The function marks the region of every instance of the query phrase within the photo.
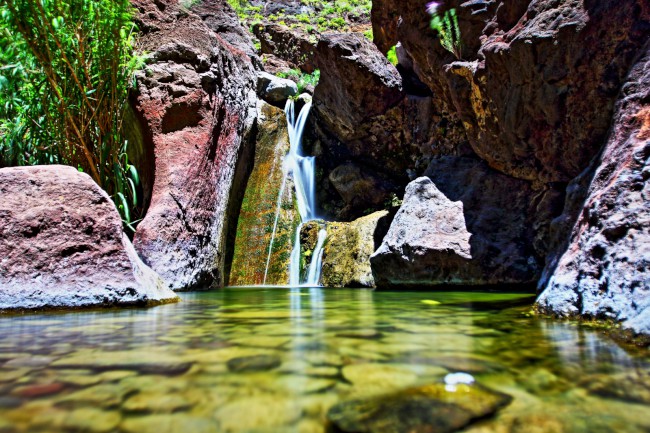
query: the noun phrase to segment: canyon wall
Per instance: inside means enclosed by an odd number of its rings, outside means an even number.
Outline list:
[[[150,206],[135,235],[134,244],[145,263],[161,274],[173,289],[205,288],[223,285],[226,250],[225,239],[232,216],[239,209],[230,202],[231,194],[236,197],[241,186],[234,182],[238,158],[246,150],[248,138],[256,117],[256,69],[260,65],[254,54],[249,36],[239,24],[236,16],[225,1],[205,0],[187,8],[173,0],[133,0],[138,12],[138,24],[143,34],[139,42],[140,49],[149,54],[146,66],[137,76],[137,92],[134,103],[137,116],[144,126],[149,146],[153,149],[153,184]]]

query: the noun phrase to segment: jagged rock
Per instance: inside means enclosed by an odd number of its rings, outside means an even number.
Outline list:
[[[178,300],[177,296],[167,288],[165,282],[139,259],[129,240],[123,232],[121,219],[113,203],[105,192],[87,175],[67,166],[37,166],[0,169],[0,278],[0,309],[27,309],[49,307],[57,308],[126,305],[152,305]]]
[[[543,225],[546,214],[536,212],[539,206],[553,208],[554,190],[534,191],[529,183],[498,173],[476,158],[462,158],[448,157],[434,161],[425,173],[430,177],[422,177],[411,183],[407,188],[402,207],[398,212],[384,241],[371,258],[373,272],[378,287],[400,285],[424,287],[445,284],[479,285],[494,284],[533,284],[540,275],[546,250],[543,245],[535,249],[535,230],[546,233],[549,225]]]
[[[245,53],[251,60],[254,66],[258,69],[262,69],[262,63],[258,56],[253,43],[250,32],[240,23],[239,18],[236,13],[227,1],[217,0],[202,0],[198,1],[194,1],[191,7],[191,11],[199,16],[204,23],[215,33],[232,47]]]
[[[456,7],[463,44],[462,59],[457,59],[442,47],[435,32],[428,27],[430,18],[425,9],[425,2],[417,0],[399,1],[382,1],[377,7],[385,12],[373,14],[373,28],[382,28],[389,37],[383,44],[392,46],[399,40],[414,61],[416,71],[437,97],[438,104],[452,127],[464,129],[474,151],[493,168],[518,178],[547,182],[568,182],[584,170],[601,147],[610,124],[613,106],[626,74],[650,34],[650,8],[644,0],[625,0],[621,2],[535,0],[531,1],[477,1],[451,0],[444,3],[447,8]]]
[[[268,103],[278,106],[283,106],[289,98],[298,95],[298,88],[295,82],[288,79],[281,78],[265,72],[259,72],[257,79],[257,94]]]
[[[623,322],[623,326],[639,333],[650,334],[650,293],[648,284],[650,267],[650,130],[650,47],[646,42],[646,53],[631,71],[617,104],[614,125],[602,154],[595,164],[595,169],[586,197],[581,206],[571,203],[567,203],[567,212],[571,215],[573,209],[579,209],[578,221],[573,227],[568,244],[561,254],[551,257],[546,272],[548,278],[537,305],[541,311],[562,316],[580,316],[588,318],[605,318]]]
[[[404,97],[401,80],[398,72],[376,48],[376,47],[361,34],[351,33],[347,34],[324,34],[316,47],[316,62],[321,71],[321,79],[314,95],[314,108],[320,122],[339,139],[345,142],[359,138],[366,133],[360,126],[369,122],[373,117],[382,115],[400,103]]]
[[[314,62],[314,56],[316,44],[309,36],[298,29],[292,29],[288,27],[276,24],[260,24],[253,27],[253,32],[260,42],[262,53],[275,56],[287,62],[292,68],[296,68],[308,73],[312,73],[316,68]]]
[[[380,211],[348,223],[342,222],[335,222],[327,223],[327,231],[328,235],[323,254],[322,278],[321,283],[327,287],[375,287],[369,259],[388,229],[390,218],[388,211]]]
[[[322,37],[316,49],[316,61],[321,70],[321,79],[315,91],[313,116],[309,120],[305,141],[307,150],[313,143],[312,153],[318,156],[317,164],[323,171],[324,177],[335,181],[339,176],[335,172],[343,160],[360,167],[367,173],[380,173],[384,186],[390,185],[387,192],[398,193],[415,175],[424,171],[434,155],[461,155],[470,152],[464,132],[461,136],[438,111],[437,101],[411,71],[400,66],[406,79],[398,71],[374,45],[359,34],[329,34]],[[330,183],[322,183],[318,201],[329,204],[328,213],[339,219],[351,220],[360,216],[368,209],[379,210],[378,201],[386,199],[379,194],[374,204],[358,196],[352,200],[365,203],[350,207],[350,197],[346,198],[344,189]],[[407,95],[403,89],[403,83],[408,83],[407,89],[414,93]],[[344,197],[339,197],[342,190]]]
[[[174,290],[222,285],[224,281],[225,237],[230,228],[235,206],[230,197],[239,197],[243,182],[233,182],[240,153],[245,156],[247,135],[254,121],[256,73],[250,57],[238,47],[242,40],[234,30],[238,24],[226,25],[223,20],[236,20],[234,13],[220,14],[229,8],[224,0],[199,2],[187,10],[175,0],[134,0],[144,33],[139,42],[141,49],[151,53],[149,64],[137,77],[136,111],[147,132],[147,139],[155,156],[155,178],[150,206],[135,235],[134,244],[144,261],[163,276]]]

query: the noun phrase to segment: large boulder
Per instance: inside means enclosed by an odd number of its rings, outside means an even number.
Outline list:
[[[387,231],[390,220],[389,211],[380,211],[360,218],[351,222],[330,222],[326,224],[327,238],[323,252],[322,273],[321,282],[326,287],[376,287],[370,264],[370,257]]]
[[[624,326],[638,333],[650,334],[650,93],[650,47],[647,43],[646,55],[640,59],[629,75],[616,108],[615,123],[603,152],[595,164],[596,169],[585,200],[578,208],[580,213],[563,254],[552,257],[546,271],[548,278],[537,304],[539,310],[561,316],[577,316],[622,321]],[[568,211],[577,207],[567,204]]]
[[[476,158],[445,157],[434,161],[426,172],[427,176],[415,180],[407,187],[402,207],[398,212],[383,243],[371,258],[372,268],[378,287],[399,286],[427,287],[444,284],[477,285],[507,284],[532,286],[539,277],[544,263],[546,246],[538,237],[545,238],[549,229],[545,209],[559,207],[561,203],[558,192],[552,189],[535,190],[528,182],[510,177],[489,168],[486,163]]]
[[[131,243],[122,231],[122,222],[115,206],[106,193],[87,175],[67,166],[37,166],[0,169],[0,309],[58,308],[127,305],[154,305],[178,300],[177,296],[167,288],[165,282],[139,259]]]
[[[234,183],[238,156],[246,146],[247,136],[255,119],[255,101],[256,73],[251,57],[240,47],[246,42],[236,31],[238,24],[224,25],[223,19],[237,20],[234,14],[219,14],[230,9],[225,0],[201,1],[188,10],[174,0],[134,0],[143,34],[139,43],[142,50],[151,53],[145,70],[138,74],[135,107],[155,156],[155,178],[150,206],[135,235],[134,244],[144,261],[165,278],[172,288],[177,290],[218,286],[224,283],[225,238],[236,207],[230,197],[239,193],[243,185]]]
[[[401,77],[395,68],[373,44],[360,33],[345,33],[343,34],[326,34],[321,37],[316,49],[316,61],[321,70],[321,78],[314,95],[314,108],[321,122],[341,140],[348,141],[359,137],[366,132],[359,127],[372,118],[383,114],[403,100],[404,96]]]

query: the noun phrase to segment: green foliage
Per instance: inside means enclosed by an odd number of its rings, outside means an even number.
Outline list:
[[[126,224],[130,224],[138,215],[139,177],[126,156],[127,143],[122,134],[122,122],[134,71],[142,66],[143,58],[133,54],[135,29],[132,19],[132,8],[128,0],[4,0],[0,10],[0,124],[0,166],[57,163],[72,165],[87,173],[112,196]]]
[[[297,69],[292,69],[286,72],[281,72],[277,73],[277,77],[291,79],[296,82],[298,89],[298,94],[302,94],[309,85],[315,87],[318,83],[320,79],[320,70],[316,69],[313,73],[309,74],[304,73]]]
[[[438,13],[434,14],[430,24],[432,29],[437,31],[441,44],[446,50],[450,52],[458,59],[462,59],[462,43],[460,30],[457,17],[456,10],[452,8],[444,12],[442,16]]]
[[[389,50],[386,55],[390,63],[396,66],[399,63],[396,51],[396,46],[392,46]]]
[[[286,25],[292,28],[301,28],[308,32],[312,32],[316,29],[321,32],[332,30],[349,31],[348,19],[353,18],[358,22],[358,17],[369,16],[372,5],[371,0],[300,0],[301,4],[315,8],[319,13],[302,13],[294,16],[280,12],[266,17],[266,21]],[[248,27],[252,22],[261,21],[254,15],[263,13],[263,6],[254,6],[250,0],[228,0],[228,2],[235,11],[242,22]]]

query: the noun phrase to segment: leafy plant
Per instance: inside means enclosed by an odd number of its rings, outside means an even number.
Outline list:
[[[450,52],[458,59],[462,59],[462,44],[460,28],[459,29],[458,20],[455,8],[449,9],[441,14],[438,9],[442,6],[442,2],[431,2],[427,4],[427,11],[432,17],[430,24],[431,28],[437,31],[441,44],[446,50]]]
[[[292,69],[286,72],[280,72],[275,75],[281,78],[287,78],[291,79],[296,82],[298,89],[298,94],[302,94],[309,85],[315,87],[318,83],[320,79],[320,70],[315,70],[312,74],[307,74],[297,69]]]
[[[399,62],[396,51],[396,46],[392,46],[389,50],[386,55],[390,63],[396,66]]]
[[[4,0],[0,10],[0,88],[0,165],[20,165],[50,163],[61,163],[71,165],[87,173],[112,196],[127,227],[139,216],[139,179],[136,169],[128,160],[122,125],[129,89],[132,85],[134,71],[143,65],[143,57],[134,55],[135,29],[132,19],[132,8],[128,0]]]

